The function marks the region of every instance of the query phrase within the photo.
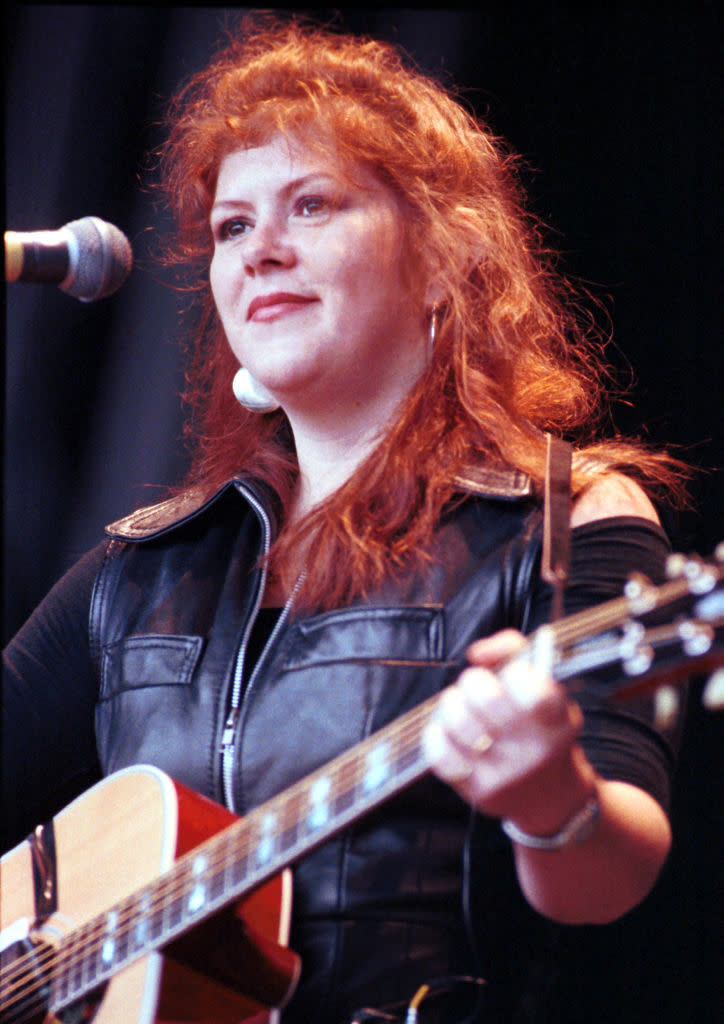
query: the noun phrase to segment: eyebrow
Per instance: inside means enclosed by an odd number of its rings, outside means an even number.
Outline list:
[[[311,183],[323,179],[327,182],[337,183],[339,179],[334,175],[324,171],[319,171],[303,175],[288,182],[282,186],[277,194],[285,199],[295,192]],[[211,216],[217,209],[247,209],[252,207],[253,203],[244,199],[230,198],[215,200],[210,211]]]

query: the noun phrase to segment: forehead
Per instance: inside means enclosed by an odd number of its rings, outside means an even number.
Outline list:
[[[359,163],[342,160],[332,144],[313,144],[302,139],[277,135],[268,142],[258,146],[237,148],[221,159],[216,184],[216,201],[242,188],[257,191],[274,191],[296,181],[316,176],[325,177],[357,187],[366,191],[378,192],[389,191],[373,171]]]

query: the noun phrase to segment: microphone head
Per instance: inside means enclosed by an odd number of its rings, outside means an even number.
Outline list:
[[[72,241],[69,247],[71,255],[69,273],[60,286],[62,290],[84,302],[90,302],[110,295],[119,289],[129,275],[133,261],[132,248],[125,234],[112,224],[93,216],[87,216],[66,224],[64,230],[68,232]]]

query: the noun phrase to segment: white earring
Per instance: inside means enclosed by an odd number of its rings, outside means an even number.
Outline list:
[[[252,411],[262,413],[271,412],[279,408],[279,404],[265,386],[255,379],[245,367],[241,367],[235,374],[232,385],[234,394],[239,404]]]

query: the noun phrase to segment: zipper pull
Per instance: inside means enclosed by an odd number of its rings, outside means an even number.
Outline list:
[[[232,708],[227,718],[222,734],[220,751],[221,755],[221,782],[224,802],[230,810],[235,811],[233,791],[233,764],[235,753],[235,732],[239,717],[239,708]]]
[[[233,708],[230,712],[225,724],[222,735],[221,744],[222,748],[225,750],[234,745],[234,734],[238,718],[238,708]]]

